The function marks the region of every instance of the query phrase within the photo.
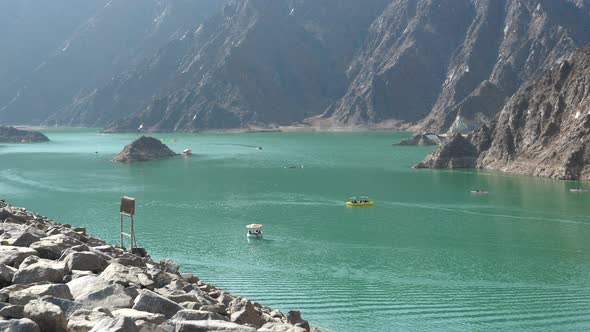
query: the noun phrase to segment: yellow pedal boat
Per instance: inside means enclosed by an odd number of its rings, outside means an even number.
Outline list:
[[[376,204],[372,201],[371,201],[366,197],[353,197],[348,201],[346,203],[347,206],[358,207],[368,207],[373,206]]]

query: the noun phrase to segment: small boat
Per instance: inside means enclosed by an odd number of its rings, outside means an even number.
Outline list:
[[[584,193],[588,192],[588,190],[583,188],[573,188],[568,190],[571,192],[576,193]]]
[[[263,226],[262,224],[250,224],[245,226],[248,230],[246,235],[247,237],[248,238],[253,238],[262,239],[263,237],[263,231],[261,230]]]
[[[368,199],[370,198],[366,197],[351,197],[346,203],[347,206],[358,207],[368,207],[373,206],[376,204],[372,201]]]
[[[192,150],[187,148],[188,149],[184,149],[182,153],[184,155],[192,155]]]
[[[476,195],[485,195],[489,194],[489,192],[485,190],[471,190],[470,193]]]

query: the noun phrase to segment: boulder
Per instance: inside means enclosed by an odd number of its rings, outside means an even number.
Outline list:
[[[4,264],[0,264],[0,288],[2,288],[8,286],[12,283],[12,280],[14,275],[14,271],[6,265]]]
[[[133,307],[136,310],[162,314],[168,319],[169,319],[173,316],[179,311],[183,309],[181,306],[174,302],[153,292],[145,289],[140,291],[139,296],[135,299]]]
[[[256,332],[255,328],[234,323],[220,320],[204,320],[200,321],[170,321],[162,326],[166,329],[168,326],[173,327],[175,332],[209,332],[213,331],[234,332]]]
[[[79,309],[81,309],[85,306],[80,302],[75,301],[62,298],[55,297],[53,296],[47,295],[42,297],[41,296],[41,300],[54,304],[61,308],[64,312],[66,316],[67,317],[68,317],[72,314]]]
[[[224,315],[227,314],[226,309],[223,305],[204,305],[200,307],[199,310],[204,311],[208,311]]]
[[[30,248],[26,248],[14,246],[8,246],[0,245],[0,264],[4,264],[9,266],[18,267],[22,261],[26,258],[30,256],[39,256],[39,253],[35,250]]]
[[[104,319],[110,319],[114,317],[109,311],[102,308],[97,308],[92,310],[86,309],[81,309],[77,310],[69,317],[67,326],[68,332],[87,332],[91,330],[96,326],[98,322]]]
[[[148,322],[141,320],[139,320],[135,322],[135,323],[138,328],[140,332],[171,332],[174,330],[165,330],[161,327],[156,324]]]
[[[117,283],[127,287],[132,284],[144,287],[150,289],[154,289],[155,285],[151,278],[140,268],[131,266],[127,266],[117,263],[112,263],[100,274],[100,278],[101,278],[110,282]]]
[[[61,284],[39,284],[41,285],[24,286],[27,288],[10,291],[9,294],[9,303],[17,305],[25,305],[32,300],[48,295],[58,298],[69,300],[73,299],[71,294],[67,285]]]
[[[110,283],[100,278],[95,275],[91,275],[87,276],[83,276],[75,279],[67,283],[67,284],[73,297],[76,298],[84,294],[93,292],[101,289],[105,287],[110,285]]]
[[[117,309],[112,312],[115,317],[122,316],[131,318],[135,322],[140,320],[158,325],[163,324],[167,319],[161,314],[152,313],[144,311],[140,311],[133,309]]]
[[[113,310],[117,308],[130,308],[133,304],[133,298],[123,286],[116,284],[111,284],[88,293],[85,293],[79,296],[75,297],[75,300],[82,303],[86,308],[104,307]]]
[[[304,328],[307,332],[311,331],[310,330],[310,326],[308,322],[308,321],[302,319],[300,311],[294,310],[292,310],[287,313],[287,322],[298,327]]]
[[[262,319],[261,315],[255,308],[251,301],[244,298],[239,297],[230,302],[228,310],[230,314],[230,321],[240,324],[250,324],[259,328],[264,324],[264,320]]]
[[[142,268],[146,268],[146,264],[144,260],[142,258],[132,254],[126,253],[124,253],[124,254],[114,259],[113,260],[114,263],[118,263],[122,265],[128,266],[132,266]]]
[[[178,272],[180,268],[179,264],[174,261],[170,259],[161,259],[159,263],[160,269],[165,272],[174,274],[178,274]]]
[[[24,318],[23,314],[24,306],[20,305],[9,305],[11,304],[2,303],[2,306],[0,310],[0,317],[2,317],[6,319],[19,319]]]
[[[31,320],[27,318],[22,319],[0,320],[0,331],[9,332],[40,332],[39,326]]]
[[[220,315],[220,314],[208,311],[194,310],[185,309],[177,312],[171,319],[172,320],[180,321],[191,320],[221,320],[228,321],[227,317]]]
[[[92,252],[72,252],[64,259],[66,271],[69,272],[73,270],[92,271],[90,272],[98,273],[102,272],[109,264],[109,262],[97,254]]]
[[[63,234],[55,234],[41,239],[40,241],[31,244],[30,248],[34,249],[38,252],[40,257],[54,260],[59,259],[63,251],[71,247],[84,244],[82,242],[70,237]]]
[[[142,136],[125,147],[122,151],[113,158],[112,162],[131,162],[163,159],[178,155],[171,150],[157,138]]]
[[[13,279],[13,283],[18,284],[28,284],[42,281],[46,281],[54,283],[58,283],[61,282],[66,274],[64,263],[43,259],[39,259],[34,263],[29,265],[28,263],[23,269],[23,263],[19,268],[14,275]]]
[[[38,241],[43,237],[29,232],[22,232],[11,241],[9,241],[10,244],[14,246],[23,247],[28,247],[32,244]]]
[[[30,319],[36,323],[42,332],[67,332],[67,320],[63,311],[56,305],[40,300],[33,300],[25,305],[23,313],[25,317]]]
[[[258,332],[306,332],[306,329],[296,326],[288,324],[277,322],[269,322],[265,324],[261,327],[261,328],[256,331]]]
[[[108,319],[104,319],[100,321],[95,325],[93,329],[89,330],[92,332],[139,332],[139,330],[131,318],[122,316]]]

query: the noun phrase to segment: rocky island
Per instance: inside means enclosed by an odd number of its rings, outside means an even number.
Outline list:
[[[26,332],[85,332],[89,331],[114,332],[228,331],[239,332],[299,332],[310,331],[309,323],[301,318],[300,312],[294,311],[285,314],[242,297],[236,296],[214,286],[206,284],[190,273],[180,273],[178,264],[168,258],[155,262],[149,256],[141,257],[87,234],[85,228],[58,223],[48,218],[8,204],[0,200],[0,330]]]
[[[49,138],[40,132],[27,130],[22,130],[9,126],[0,126],[0,143],[30,143],[45,142],[49,141]]]
[[[464,140],[457,136],[441,146],[415,167],[474,167],[492,169],[518,174],[541,176],[569,180],[590,180],[590,44],[576,52],[571,60],[564,60],[538,79],[528,82],[510,99],[494,123],[489,126],[483,126],[469,134]],[[470,162],[458,163],[447,161],[452,159],[469,157]]]
[[[142,136],[123,148],[124,149],[111,160],[114,162],[132,162],[164,159],[178,155],[178,154],[174,152],[159,140],[152,137]]]

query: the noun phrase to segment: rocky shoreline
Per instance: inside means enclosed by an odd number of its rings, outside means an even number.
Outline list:
[[[104,331],[172,332],[207,331],[258,332],[293,332],[318,331],[302,319],[299,311],[290,311],[285,314],[205,283],[190,273],[180,273],[178,264],[168,259],[153,261],[149,256],[141,257],[87,234],[85,228],[58,223],[48,218],[11,205],[0,199],[0,330],[26,332],[64,331],[71,332]]]

